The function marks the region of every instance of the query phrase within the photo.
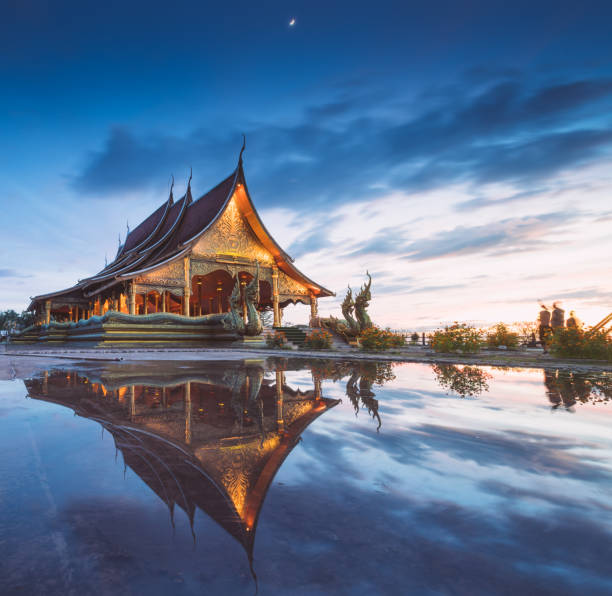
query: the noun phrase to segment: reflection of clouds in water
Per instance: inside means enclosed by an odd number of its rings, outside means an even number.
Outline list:
[[[610,536],[602,526],[584,517],[579,508],[566,508],[551,515],[535,518],[501,508],[492,510],[463,507],[452,501],[452,492],[448,491],[437,499],[423,503],[392,491],[392,479],[386,477],[377,487],[382,490],[390,486],[391,491],[373,493],[371,486],[349,482],[346,475],[327,478],[324,494],[316,489],[280,487],[270,495],[269,508],[275,511],[289,510],[287,516],[266,516],[265,533],[271,543],[285,535],[289,526],[296,539],[287,543],[287,551],[280,552],[274,566],[285,571],[285,581],[288,589],[306,586],[330,593],[361,594],[398,594],[397,581],[401,578],[403,593],[431,594],[437,593],[484,594],[552,593],[557,594],[581,593],[586,589],[601,595],[612,586],[607,553]],[[260,574],[265,585],[265,571]]]

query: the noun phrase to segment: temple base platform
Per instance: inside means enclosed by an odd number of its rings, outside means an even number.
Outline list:
[[[159,313],[148,315],[130,315],[114,312],[109,312],[102,316],[96,316],[74,323],[60,323],[52,322],[47,325],[32,326],[13,338],[11,343],[17,346],[28,345],[47,346],[75,344],[91,347],[145,346],[149,347],[164,346],[202,346],[237,347],[247,345],[257,347],[264,344],[262,336],[246,337],[225,326],[218,316],[190,317],[166,313]]]

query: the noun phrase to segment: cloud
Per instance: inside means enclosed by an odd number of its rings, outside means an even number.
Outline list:
[[[418,261],[423,260],[485,252],[490,249],[495,249],[499,255],[501,251],[535,250],[545,244],[545,237],[558,227],[571,220],[574,215],[564,212],[558,212],[534,216],[529,216],[506,219],[496,223],[476,226],[458,226],[451,230],[439,232],[427,238],[406,246],[407,258]]]
[[[0,278],[22,278],[33,277],[30,275],[23,274],[18,271],[14,269],[4,268],[6,269],[0,269]]]
[[[300,117],[292,124],[261,122],[242,127],[247,133],[246,171],[250,187],[260,206],[287,205],[301,211],[316,210],[366,197],[372,198],[391,191],[409,192],[463,181],[471,183],[511,182],[524,186],[542,183],[562,170],[591,163],[608,154],[612,148],[612,133],[608,116],[612,91],[611,79],[571,80],[536,86],[511,73],[500,80],[498,72],[483,81],[467,76],[426,100],[413,91],[409,104],[404,90],[381,93],[384,80],[363,80],[361,89],[330,89],[331,98],[304,106]],[[202,193],[234,168],[241,140],[239,130],[227,130],[219,135],[217,127],[205,126],[181,136],[163,132],[139,135],[125,127],[113,127],[104,146],[84,156],[82,169],[71,179],[73,187],[85,196],[101,196],[147,188],[164,189],[172,171],[179,177],[192,165],[195,173],[194,185],[202,184]],[[470,206],[486,206],[490,199],[483,197]],[[522,191],[520,186],[516,195],[506,201],[520,200]]]

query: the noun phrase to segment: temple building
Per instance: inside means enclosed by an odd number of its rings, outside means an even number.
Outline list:
[[[244,295],[246,287],[258,272],[257,311],[273,310],[275,327],[281,326],[283,309],[290,304],[303,303],[311,306],[311,325],[318,326],[317,300],[334,294],[307,277],[296,268],[291,257],[281,248],[266,229],[257,212],[247,189],[242,161],[243,145],[236,170],[208,192],[196,200],[192,199],[191,176],[184,196],[175,201],[171,187],[168,199],[127,235],[114,260],[97,274],[79,281],[71,288],[37,296],[31,299],[29,310],[36,312],[38,324],[48,324],[52,322],[76,322],[113,311],[130,315],[146,315],[154,313],[169,313],[186,317],[199,317],[229,312],[232,293],[240,283],[243,317],[247,321],[247,302]]]

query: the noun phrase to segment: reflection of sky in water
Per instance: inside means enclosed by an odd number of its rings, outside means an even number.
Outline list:
[[[261,594],[374,594],[611,593],[612,577],[609,554],[612,541],[612,457],[612,404],[579,403],[570,410],[552,410],[540,370],[508,372],[488,369],[490,391],[464,399],[448,393],[436,383],[430,366],[409,364],[395,367],[396,380],[373,389],[380,404],[381,430],[365,409],[356,414],[345,393],[346,380],[323,382],[324,396],[344,400],[312,423],[277,473],[261,512],[255,545],[255,565]],[[74,416],[67,408],[25,399],[22,382],[0,384],[0,478],[0,583],[28,591],[31,573],[37,576],[41,592],[187,593],[251,593],[253,588],[244,554],[231,538],[202,513],[197,514],[195,546],[185,516],[177,514],[173,531],[165,505],[128,469],[125,475],[120,454],[116,462],[114,445],[95,422]],[[286,371],[287,383],[294,388],[312,389],[310,371]]]

